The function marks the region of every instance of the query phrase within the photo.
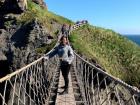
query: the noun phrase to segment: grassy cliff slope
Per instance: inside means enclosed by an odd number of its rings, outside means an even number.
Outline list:
[[[53,34],[52,32],[54,32],[54,30],[57,30],[52,27],[53,22],[57,23],[61,25],[65,23],[68,24],[72,24],[72,21],[61,16],[55,14],[49,11],[45,8],[44,9],[42,8],[38,5],[30,1],[28,1],[28,10],[23,13],[23,14],[18,17],[18,21],[19,25],[21,23],[27,23],[35,19],[39,22],[44,26],[47,27],[48,31]]]
[[[46,29],[47,34],[49,34],[55,38],[54,42],[52,43],[48,46],[37,48],[36,51],[39,53],[45,53],[47,50],[47,52],[54,46],[57,39],[56,39],[60,29],[62,25],[62,24],[66,23],[64,24],[73,24],[73,22],[72,21],[61,16],[55,14],[49,11],[45,8],[40,7],[38,4],[36,4],[33,2],[29,0],[28,3],[28,8],[24,13],[20,14],[17,18],[17,24],[21,25],[25,25],[35,20],[43,27],[47,28]],[[11,24],[10,22],[9,24]]]
[[[140,88],[140,47],[134,43],[130,41],[124,37],[113,31],[108,29],[105,29],[98,27],[87,25],[86,25],[78,29],[71,33],[70,42],[71,40],[72,44],[76,50],[77,51],[82,54],[86,56],[87,58],[96,60],[107,72],[123,80],[129,84],[134,85]]]

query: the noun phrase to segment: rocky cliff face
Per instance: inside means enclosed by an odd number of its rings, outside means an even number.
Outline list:
[[[52,36],[52,33],[55,33],[49,31],[48,27],[43,26],[35,17],[29,21],[27,22],[21,23],[23,22],[17,22],[18,18],[19,17],[27,12],[30,12],[27,10],[26,12],[26,6],[23,1],[26,1],[24,0],[14,0],[0,0],[0,78],[1,78],[14,71],[32,62],[41,56],[43,54],[38,53],[37,49],[39,49],[45,46],[49,46],[50,47],[51,42],[55,40],[54,39]],[[8,86],[9,91],[5,94],[5,98],[6,102],[11,102],[10,98],[10,91],[12,91],[14,91],[9,87]],[[55,22],[51,21],[51,25],[54,29],[59,30],[61,25]],[[3,83],[0,83],[0,94],[3,94],[4,88],[5,86],[5,82],[1,82]],[[38,3],[40,6],[44,8],[43,5],[43,1]],[[2,104],[2,100],[0,97],[0,105]],[[17,88],[19,88],[18,82],[17,84]]]
[[[15,13],[18,14],[24,11],[25,9],[26,1],[24,4],[24,2],[22,2],[26,0],[21,1],[22,0],[17,1],[19,0],[3,0],[1,1],[0,2],[0,10],[1,16],[5,14],[11,13]]]
[[[32,0],[33,2],[40,5],[41,7],[46,8],[47,8],[47,7],[44,1],[42,0]]]
[[[48,47],[51,49],[50,45],[53,47],[52,41],[55,45],[55,40],[53,36],[54,34],[56,35],[61,26],[60,22],[59,24],[55,19],[46,19],[46,16],[45,19],[47,20],[45,24],[42,23],[45,21],[41,21],[42,17],[41,19],[43,12],[38,18],[35,14],[37,13],[35,11],[34,14],[30,8],[31,6],[33,6],[38,8],[38,6],[33,4],[34,3],[30,2],[32,5],[29,4],[29,9],[26,10],[26,4],[24,4],[25,0],[0,0],[0,78],[1,78],[10,73],[32,62],[44,54],[38,52],[43,49],[41,48],[47,47],[45,50],[49,50]],[[7,88],[8,90],[6,93],[4,98],[5,98],[6,102],[10,104],[11,102],[10,97],[14,95],[11,94],[13,90],[8,84]],[[5,87],[5,82],[1,82],[3,83],[0,83],[0,94],[3,94]],[[46,6],[44,5],[43,1],[39,0],[33,1],[38,4],[42,7]],[[16,86],[17,90],[19,88],[19,84],[17,80]],[[14,104],[17,105],[17,99],[15,96]],[[0,105],[2,105],[3,100],[1,97],[0,100]],[[45,8],[41,10],[45,11]],[[26,86],[29,83],[25,83]],[[33,11],[35,9],[32,7]],[[23,93],[25,92],[21,92],[21,94]],[[41,11],[36,11],[39,12]]]
[[[24,12],[17,3],[17,0],[2,0],[4,1],[0,1],[0,43],[0,68],[1,70],[0,77],[2,77],[9,73],[14,71],[17,69],[18,69],[40,57],[41,55],[37,53],[36,49],[41,47],[47,44],[49,40],[50,43],[49,37],[51,36],[47,30],[49,30],[45,27],[35,19],[25,24],[19,23],[21,24],[17,24],[17,15],[15,15],[15,13],[19,15],[20,15],[20,13]],[[37,3],[43,5],[43,1],[37,0],[36,1]],[[22,2],[22,0],[19,0],[19,2]],[[57,25],[53,24],[51,24],[55,26]],[[60,27],[56,27],[54,28],[58,28]]]
[[[29,0],[0,0],[0,14],[1,12],[0,16],[2,16],[4,14],[10,13],[14,13],[18,14],[23,12],[24,11],[28,8],[27,5],[27,1]],[[46,8],[47,7],[44,1],[42,0],[32,0],[33,2],[39,5],[44,8]]]
[[[49,34],[46,32],[45,34],[45,30],[48,30],[43,27],[36,21],[33,21],[29,23],[28,24],[19,26],[15,24],[11,25],[8,29],[6,26],[6,29],[0,29],[1,34],[0,35],[0,56],[1,54],[0,60],[6,60],[8,62],[10,69],[11,72],[12,72],[11,70],[15,70],[18,69],[23,66],[31,62],[41,56],[37,54],[36,49],[47,43],[48,38]]]

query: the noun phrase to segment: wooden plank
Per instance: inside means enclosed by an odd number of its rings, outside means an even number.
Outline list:
[[[68,94],[61,95],[60,96],[59,91],[60,93],[64,90],[61,88],[60,87],[64,86],[64,80],[61,73],[60,74],[59,80],[58,91],[55,105],[76,105],[76,104],[73,91],[71,78],[71,74],[69,74],[69,89]]]

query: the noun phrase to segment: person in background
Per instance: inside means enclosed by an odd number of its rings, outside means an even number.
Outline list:
[[[52,57],[57,54],[59,56],[60,64],[60,68],[62,73],[63,79],[64,77],[65,86],[61,87],[65,89],[64,90],[61,94],[66,93],[64,94],[68,93],[68,89],[69,81],[68,77],[71,65],[72,62],[74,58],[74,54],[72,49],[70,45],[68,44],[68,40],[66,36],[62,36],[60,40],[60,44],[56,47],[55,48],[53,51],[46,56],[45,55],[44,59],[48,59]]]
[[[68,28],[66,24],[63,24],[61,29],[62,35],[68,37]]]

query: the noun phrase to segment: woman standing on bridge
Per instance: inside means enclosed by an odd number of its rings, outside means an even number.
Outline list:
[[[74,54],[72,49],[70,45],[69,46],[67,38],[66,36],[62,36],[60,40],[60,44],[50,53],[46,56],[43,58],[48,59],[52,57],[57,54],[59,56],[60,62],[60,67],[62,74],[63,77],[65,82],[65,86],[63,87],[64,89],[63,93],[68,93],[68,88],[69,82],[68,75],[70,70],[71,64],[74,58]]]

